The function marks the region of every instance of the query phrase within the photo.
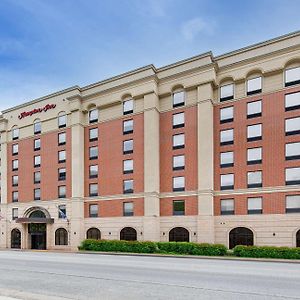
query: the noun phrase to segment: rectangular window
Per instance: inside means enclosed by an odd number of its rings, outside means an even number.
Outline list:
[[[58,126],[59,128],[63,128],[66,127],[67,121],[67,116],[65,115],[60,115],[58,118]]]
[[[89,187],[89,196],[92,197],[98,196],[98,184],[90,184]]]
[[[133,216],[134,214],[134,206],[133,202],[124,202],[123,205],[123,216]]]
[[[285,171],[285,177],[286,185],[296,185],[300,184],[300,167],[297,167],[293,168],[286,168]]]
[[[89,178],[98,178],[98,165],[92,165],[90,166],[89,167]]]
[[[260,100],[256,101],[250,102],[247,103],[247,117],[248,119],[262,116],[262,101]]]
[[[15,128],[13,129],[12,130],[12,138],[13,140],[17,140],[19,137],[19,128]]]
[[[247,96],[259,93],[263,92],[262,91],[262,77],[258,77],[254,78],[247,80]]]
[[[13,187],[17,187],[18,185],[19,179],[18,175],[14,175],[13,177],[12,175],[12,185]]]
[[[178,135],[173,135],[173,149],[177,149],[184,148],[185,146],[185,135],[183,134],[176,134]]]
[[[293,143],[287,143],[285,146],[285,156],[286,160],[295,160],[300,159],[300,142],[297,142]]]
[[[295,117],[297,118],[293,118],[287,119],[285,121],[285,134],[286,136],[298,134],[300,133],[300,117]]]
[[[98,122],[98,109],[92,109],[94,110],[90,110],[89,113],[89,123],[93,123]]]
[[[18,219],[18,208],[12,208],[12,220],[14,220]]]
[[[288,195],[290,196],[286,196],[286,213],[300,213],[300,195]]]
[[[234,199],[221,199],[221,215],[234,215]]]
[[[262,138],[262,124],[256,124],[254,125],[248,125],[247,128],[247,140],[248,142],[253,141],[261,140]]]
[[[125,194],[132,193],[134,192],[133,185],[133,180],[124,180],[123,183],[123,193]]]
[[[39,172],[34,172],[34,184],[39,184],[41,181],[41,172],[37,171]]]
[[[96,146],[92,147],[90,147],[89,150],[89,159],[92,160],[98,159],[98,147]]]
[[[220,180],[221,178],[221,190],[229,190],[234,189],[234,174],[222,174]]]
[[[177,177],[173,177],[173,190],[174,192],[179,191],[184,191],[185,189],[185,177],[181,176]]]
[[[34,200],[41,200],[41,189],[40,188],[36,188],[35,190],[34,188]]]
[[[61,145],[65,145],[66,143],[66,133],[64,132],[62,132],[58,134],[58,143],[59,147]]]
[[[59,163],[63,163],[66,162],[66,151],[64,150],[60,151],[58,153],[58,161]]]
[[[248,209],[248,214],[262,214],[262,198],[260,197],[252,197],[247,199]]]
[[[93,128],[89,129],[89,140],[90,142],[95,141],[99,140],[98,139],[98,128]]]
[[[19,196],[19,195],[18,191],[14,191],[13,193],[12,191],[12,202],[18,202]]]
[[[133,133],[133,120],[125,120],[127,121],[123,121],[123,134],[129,134]]]
[[[253,148],[247,149],[247,164],[250,165],[257,164],[261,164],[262,162],[262,147],[256,147],[258,148]]]
[[[184,91],[180,91],[173,93],[173,108],[177,107],[182,106],[185,104],[185,95]]]
[[[131,159],[129,160],[124,160],[123,163],[123,174],[128,174],[133,173],[133,160]]]
[[[131,100],[124,101],[123,104],[123,115],[125,115],[133,113],[134,106],[134,102],[133,99],[129,99]]]
[[[221,86],[220,89],[220,100],[221,102],[224,101],[230,100],[234,98],[234,84],[226,84],[228,85]]]
[[[179,128],[184,127],[185,123],[185,116],[184,112],[181,113],[173,114],[173,126],[174,130],[175,128]]]
[[[35,156],[34,157],[34,167],[40,167],[41,165],[41,156],[39,155]]]
[[[129,154],[133,153],[133,140],[131,139],[132,140],[127,140],[123,141],[123,154]]]
[[[294,85],[300,83],[300,67],[294,67],[296,68],[292,68],[285,70],[285,85],[286,87]]]
[[[67,216],[66,211],[66,205],[59,205],[58,208],[58,218],[61,219],[66,219]]]
[[[96,204],[90,204],[89,207],[89,217],[93,218],[98,217],[98,205]]]
[[[34,123],[34,134],[40,134],[41,132],[41,123],[42,122],[38,121]]]
[[[19,160],[13,160],[12,163],[12,169],[13,171],[17,171],[19,167]]]
[[[229,167],[233,167],[234,165],[234,154],[231,150],[230,152],[224,152],[220,153],[220,167],[222,168]]]
[[[185,156],[183,155],[179,155],[177,156],[173,156],[173,168],[174,172],[176,170],[184,170],[185,166]]]
[[[226,130],[221,130],[220,133],[220,144],[221,146],[226,145],[234,144],[234,130],[232,129],[228,129]]]
[[[286,94],[285,97],[285,110],[288,111],[298,109],[300,108],[300,92],[295,92],[297,93]]]
[[[18,153],[19,149],[18,144],[13,144],[12,147],[12,154],[14,155],[18,155]]]
[[[231,122],[234,120],[234,109],[232,105],[231,107],[221,108],[220,111],[220,122],[221,124]]]
[[[59,186],[58,189],[58,197],[61,198],[66,198],[66,186]]]
[[[247,173],[247,187],[249,188],[253,188],[262,187],[262,171],[251,171]]]
[[[58,180],[61,181],[65,181],[66,179],[66,168],[59,168],[58,171]]]
[[[183,200],[174,200],[173,203],[173,215],[176,216],[185,215],[185,201]]]
[[[41,149],[41,139],[35,139],[34,142],[34,150],[37,151]]]

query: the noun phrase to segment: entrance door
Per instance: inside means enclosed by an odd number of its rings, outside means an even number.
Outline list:
[[[30,237],[31,237],[31,249],[45,250],[46,248],[46,224],[37,224],[31,223],[28,228]]]

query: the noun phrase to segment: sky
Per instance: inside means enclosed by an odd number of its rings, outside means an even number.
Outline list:
[[[159,67],[209,51],[217,55],[292,32],[300,30],[300,0],[145,0],[0,0],[0,111],[5,109],[75,85],[84,86],[150,64]]]

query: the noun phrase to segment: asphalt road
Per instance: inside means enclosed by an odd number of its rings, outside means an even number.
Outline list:
[[[173,258],[121,256],[90,254],[38,252],[0,251],[0,294],[4,298],[51,300],[58,299],[114,299],[197,299],[220,299],[225,300],[244,299],[300,299],[300,264],[284,263],[234,261],[222,260]]]

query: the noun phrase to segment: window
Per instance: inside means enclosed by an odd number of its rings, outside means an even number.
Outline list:
[[[66,205],[59,205],[58,208],[58,218],[61,219],[66,219],[67,215],[66,214]]]
[[[58,153],[58,161],[59,163],[63,163],[66,162],[66,151],[64,150],[60,151]]]
[[[253,118],[262,116],[262,101],[260,100],[256,101],[250,102],[247,103],[247,118]]]
[[[221,215],[234,215],[234,199],[221,199]]]
[[[220,166],[221,168],[230,167],[234,166],[234,153],[231,151],[227,152],[224,152],[220,153]]]
[[[298,109],[300,108],[300,92],[295,92],[297,93],[286,94],[285,97],[285,110],[288,111]]]
[[[37,171],[39,172],[34,172],[34,184],[39,184],[41,181],[41,172]]]
[[[262,187],[262,171],[251,171],[247,173],[247,187],[249,188],[253,188]]]
[[[98,204],[90,204],[89,207],[89,217],[94,218],[94,217],[98,217]]]
[[[133,202],[124,202],[123,205],[123,216],[133,216],[134,214],[134,206]]]
[[[66,198],[66,186],[59,186],[58,189],[58,197],[61,198]]]
[[[229,145],[234,143],[234,130],[232,129],[229,129],[225,130],[221,130],[220,133],[220,144],[221,146],[225,145]]]
[[[36,120],[34,123],[34,134],[40,134],[41,132],[41,125],[42,127],[41,122],[40,120]]]
[[[123,141],[123,154],[128,154],[133,153],[133,141],[132,139],[130,140]]]
[[[13,171],[17,171],[19,167],[19,160],[13,160],[12,163],[12,169]]]
[[[173,168],[174,172],[176,170],[184,170],[185,166],[185,156],[183,155],[176,155],[178,156],[173,156]]]
[[[18,208],[12,208],[12,220],[14,220],[18,219]]]
[[[66,179],[66,168],[59,168],[58,171],[58,180],[61,181],[67,180]]]
[[[89,228],[87,231],[87,239],[100,240],[101,238],[101,233],[99,229],[97,228]]]
[[[66,143],[66,133],[64,132],[62,132],[58,134],[58,144],[59,146],[67,144]]]
[[[300,117],[295,117],[297,118],[286,119],[285,122],[285,134],[286,136],[298,134],[300,133]]]
[[[185,95],[184,91],[177,91],[179,92],[174,92],[173,95],[173,108],[177,107],[182,106],[185,104]]]
[[[18,144],[13,144],[12,147],[12,154],[14,155],[18,155],[19,149]]]
[[[35,139],[34,142],[34,150],[37,151],[41,149],[41,139]]]
[[[174,130],[175,128],[179,128],[184,127],[185,123],[185,117],[184,112],[181,113],[173,114],[173,126]]]
[[[234,85],[232,84],[226,84],[228,85],[221,86],[220,89],[220,99],[221,103],[223,101],[230,100],[234,98]]]
[[[288,195],[290,196],[286,196],[286,213],[300,213],[300,195]]]
[[[221,178],[221,190],[227,190],[234,189],[234,174],[222,174],[220,180]]]
[[[89,167],[89,178],[98,178],[98,165],[92,165],[90,166]]]
[[[129,193],[133,193],[134,192],[133,187],[133,180],[124,180],[123,183],[123,193],[125,194]]]
[[[183,200],[174,200],[173,203],[173,215],[176,216],[181,215],[185,215],[185,201]]]
[[[19,138],[19,128],[13,128],[12,131],[12,139],[15,140]]]
[[[234,109],[232,105],[231,107],[221,108],[220,111],[220,122],[221,124],[231,122],[234,120]]]
[[[133,161],[132,159],[130,160],[124,160],[123,163],[123,174],[126,174],[133,173]]]
[[[18,202],[19,195],[18,191],[13,191],[12,194],[12,202]]]
[[[60,228],[55,231],[55,245],[68,245],[68,234],[67,230],[63,228]]]
[[[177,149],[184,148],[185,146],[185,135],[183,134],[176,134],[178,135],[173,135],[173,149]]]
[[[66,117],[65,113],[61,113],[58,117],[58,126],[59,128],[63,128],[66,127],[67,123],[67,115]]]
[[[96,146],[92,147],[90,147],[89,150],[89,159],[92,160],[98,159],[98,147]]]
[[[257,164],[261,164],[262,162],[262,148],[260,147],[256,147],[258,148],[253,148],[247,149],[247,164],[250,165]]]
[[[295,142],[297,143],[289,143],[285,145],[285,156],[286,160],[293,160],[300,159],[300,142]]]
[[[300,167],[297,167],[293,168],[286,168],[285,173],[285,177],[286,185],[295,185],[300,184]]]
[[[247,199],[248,209],[248,214],[262,214],[262,198],[260,197],[252,197],[254,198],[249,198]]]
[[[39,155],[35,156],[34,157],[34,167],[40,167],[41,165],[41,156]]]
[[[128,134],[133,133],[133,120],[125,120],[127,121],[123,121],[123,134]]]
[[[89,196],[92,197],[98,196],[98,184],[92,183],[94,184],[90,184],[89,187]]]
[[[19,179],[17,175],[13,175],[15,176],[12,176],[12,185],[13,187],[17,187],[18,185],[18,183]]]
[[[36,188],[35,190],[34,188],[34,200],[41,200],[41,192],[40,188]]]
[[[253,141],[261,140],[262,138],[262,124],[257,124],[255,125],[251,125],[247,126],[247,140],[248,142]]]
[[[285,72],[285,85],[286,87],[300,83],[300,67],[296,67],[294,68],[286,69]]]
[[[174,192],[179,191],[184,191],[185,189],[185,177],[181,176],[179,177],[173,177],[173,190]]]
[[[129,99],[131,100],[127,100],[123,102],[123,115],[125,115],[133,113],[134,106],[134,102],[133,99]]]
[[[90,142],[95,141],[99,140],[98,139],[98,128],[91,128],[93,129],[89,129],[89,140]]]
[[[261,93],[262,91],[262,77],[257,77],[255,78],[254,78],[247,80],[247,95],[252,95],[257,93]]]
[[[93,123],[98,122],[98,109],[96,108],[97,109],[93,109],[89,111],[89,123]]]

